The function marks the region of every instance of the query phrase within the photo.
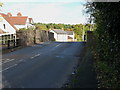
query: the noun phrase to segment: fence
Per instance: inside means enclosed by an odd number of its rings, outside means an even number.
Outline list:
[[[13,47],[17,46],[16,45],[16,34],[4,34],[0,36],[0,47],[2,47],[2,49]]]

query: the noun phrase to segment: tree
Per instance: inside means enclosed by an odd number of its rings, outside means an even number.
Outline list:
[[[120,84],[120,52],[120,37],[119,33],[120,17],[120,3],[102,2],[96,2],[92,3],[87,3],[87,13],[94,17],[94,21],[96,24],[96,28],[95,33],[96,39],[97,37],[96,51],[99,57],[99,60],[98,58],[97,63],[100,62],[102,62],[103,65],[106,64],[105,69],[101,71],[103,73],[101,83],[102,81],[101,87],[108,87],[112,88],[116,87],[118,88]],[[100,66],[98,66],[102,68],[104,67]],[[106,79],[107,77],[107,81]],[[105,71],[106,70],[108,71]]]
[[[0,1],[0,7],[4,6],[3,5],[2,1],[1,3]]]
[[[0,1],[0,7],[4,6],[3,5],[2,1],[1,3]],[[1,12],[1,7],[0,10]]]

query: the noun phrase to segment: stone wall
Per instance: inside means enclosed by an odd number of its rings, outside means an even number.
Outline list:
[[[46,42],[44,41],[49,41],[48,38],[48,31],[36,30],[35,31],[35,43]]]
[[[27,46],[32,45],[36,43],[44,42],[49,41],[54,41],[54,37],[53,33],[48,32],[50,31],[40,30],[21,30],[17,32],[17,38],[21,39],[20,40],[20,44],[23,45]]]

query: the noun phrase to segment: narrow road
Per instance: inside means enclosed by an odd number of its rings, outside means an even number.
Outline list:
[[[79,59],[78,55],[79,55],[83,46],[82,42],[55,42],[48,45],[43,45],[39,44],[34,46],[23,48],[19,50],[9,53],[3,55],[2,60],[2,72],[1,70],[2,74],[3,87],[10,88],[59,88],[67,81],[68,77],[74,70],[74,68],[77,64]]]

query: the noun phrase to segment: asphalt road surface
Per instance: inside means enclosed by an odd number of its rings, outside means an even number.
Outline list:
[[[68,76],[74,71],[74,66],[75,68],[77,64],[79,59],[78,55],[79,55],[83,46],[82,42],[56,42],[46,45],[42,45],[40,44],[29,47],[23,48],[19,50],[9,53],[3,55],[2,60],[2,71],[1,70],[0,72],[2,72],[2,82],[3,87],[8,88],[59,88],[68,80]]]

